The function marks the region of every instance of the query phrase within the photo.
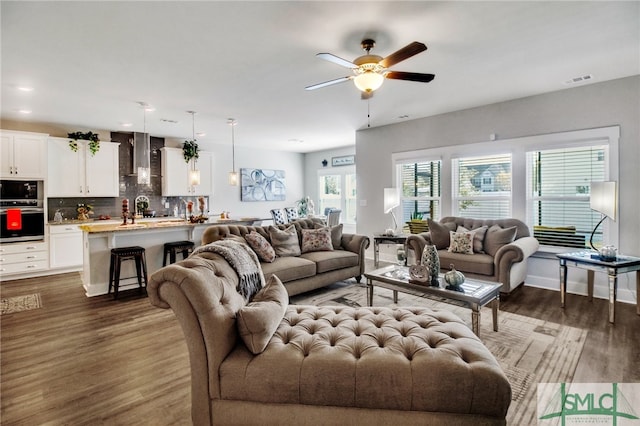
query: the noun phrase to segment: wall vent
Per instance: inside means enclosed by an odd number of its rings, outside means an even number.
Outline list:
[[[587,75],[575,77],[565,81],[564,84],[569,85],[587,82],[593,79],[593,75],[589,74],[587,74]]]

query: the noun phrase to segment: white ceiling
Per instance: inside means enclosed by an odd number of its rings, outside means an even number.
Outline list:
[[[564,82],[576,76],[593,75],[592,83],[640,74],[640,2],[396,2],[216,1],[116,2],[10,2],[0,2],[2,40],[2,119],[52,123],[79,130],[143,131],[143,112],[136,102],[145,101],[156,109],[147,114],[146,131],[156,136],[192,139],[192,122],[187,110],[197,110],[195,132],[206,132],[206,136],[197,138],[200,144],[230,143],[229,116],[237,119],[236,144],[284,151],[308,152],[354,144],[356,129],[371,127],[569,88]],[[384,57],[415,40],[426,43],[428,50],[393,67],[397,70],[436,74],[435,81],[427,84],[388,79],[369,102],[363,101],[351,82],[306,92],[305,86],[349,75],[350,70],[314,57],[317,52],[329,52],[351,61],[363,53],[359,42],[367,36],[376,39],[374,53]],[[35,87],[31,93],[16,88],[23,85]],[[20,109],[32,110],[31,114],[21,114]],[[134,124],[128,129],[121,126],[126,122]],[[177,120],[175,125],[161,119]]]

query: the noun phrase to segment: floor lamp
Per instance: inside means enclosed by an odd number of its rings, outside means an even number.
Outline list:
[[[616,249],[612,246],[605,246],[598,250],[594,247],[593,240],[594,234],[603,221],[608,217],[615,221],[616,217],[617,191],[617,186],[615,181],[591,182],[590,191],[590,208],[602,214],[602,218],[593,229],[589,242],[592,249],[600,253],[593,256],[605,260],[611,260],[616,258]]]
[[[394,229],[387,229],[385,232],[386,235],[395,235],[398,226],[396,218],[393,210],[400,204],[399,193],[398,188],[384,188],[384,199],[383,197],[384,205],[384,213],[386,214],[391,213],[393,219],[394,225]]]

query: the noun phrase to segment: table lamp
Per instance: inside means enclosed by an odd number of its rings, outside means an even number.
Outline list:
[[[397,207],[400,203],[399,192],[397,188],[384,188],[384,196],[383,200],[384,204],[384,213],[386,214],[391,213],[393,219],[394,225],[394,229],[385,229],[385,235],[389,235],[391,236],[395,235],[398,226],[396,218],[393,209]]]
[[[608,217],[615,221],[616,217],[616,212],[617,196],[616,192],[617,186],[615,181],[591,182],[590,197],[590,208],[604,215],[594,228],[590,238],[590,246],[594,251],[598,251],[598,255],[593,255],[592,257],[610,261],[616,259],[616,248],[610,245],[604,246],[599,250],[597,250],[593,244],[593,238],[596,231],[603,221]]]

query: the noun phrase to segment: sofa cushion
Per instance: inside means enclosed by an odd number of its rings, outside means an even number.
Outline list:
[[[277,275],[283,283],[295,280],[314,276],[316,273],[316,263],[302,257],[276,257],[273,263],[261,263],[262,270],[266,280],[271,275]]]
[[[270,263],[274,261],[276,257],[276,254],[274,249],[268,241],[261,235],[254,231],[253,231],[246,235],[245,234],[245,239],[251,247],[257,254],[261,261]]]
[[[473,244],[474,236],[475,232],[471,231],[463,232],[458,232],[450,231],[450,243],[448,251],[454,253],[469,254],[473,254]]]
[[[333,251],[311,252],[302,254],[302,258],[310,260],[316,264],[317,274],[326,272],[345,268],[358,265],[359,257],[358,255],[352,252],[343,250],[335,250]]]
[[[455,269],[461,272],[470,273],[481,275],[485,275],[488,277],[493,277],[495,270],[493,257],[487,254],[480,253],[472,255],[457,253],[452,253],[445,249],[441,250],[437,250],[441,268],[445,269],[451,269],[452,263],[455,267]]]
[[[447,248],[450,243],[450,236],[449,231],[455,231],[457,225],[454,223],[448,223],[442,224],[438,222],[431,219],[427,219],[431,242],[435,245],[438,250]]]
[[[489,227],[485,225],[480,227],[472,229],[474,233],[473,246],[473,253],[484,253],[484,241],[488,228]],[[470,230],[462,226],[458,226],[455,232],[465,232]]]
[[[264,350],[276,330],[282,319],[288,305],[288,293],[279,278],[275,275],[270,277],[265,286],[255,295],[250,303],[240,309],[237,314],[237,324],[239,333],[247,348],[254,354],[259,354]]]
[[[485,237],[484,245],[484,249],[487,254],[494,256],[501,247],[514,241],[516,235],[517,229],[516,227],[503,228],[498,225],[494,225],[489,228]]]
[[[339,224],[334,226],[329,227],[331,232],[331,238],[332,246],[334,250],[340,248],[341,244],[343,229],[343,224]],[[325,225],[317,223],[315,228],[321,228],[325,227]]]
[[[332,251],[333,247],[331,239],[331,232],[328,226],[316,229],[301,229],[302,236],[301,251],[303,253],[318,251]]]
[[[298,256],[301,254],[297,231],[295,225],[291,225],[282,230],[272,226],[269,227],[269,233],[272,245],[277,256],[283,257],[290,256]]]

